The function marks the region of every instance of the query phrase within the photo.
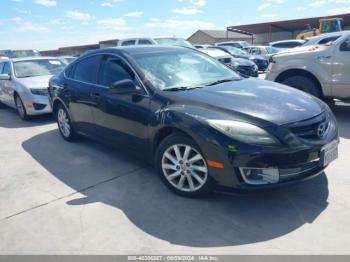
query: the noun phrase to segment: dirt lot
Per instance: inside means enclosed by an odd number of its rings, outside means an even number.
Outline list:
[[[245,195],[232,195],[216,194],[206,199],[186,199],[173,195],[162,184],[152,168],[124,153],[122,148],[111,148],[86,139],[76,144],[70,144],[62,140],[51,118],[41,117],[28,122],[22,122],[11,109],[0,109],[0,254],[229,254],[350,254],[350,105],[339,105],[334,109],[340,125],[340,159],[329,167],[325,175],[296,186],[263,194]]]

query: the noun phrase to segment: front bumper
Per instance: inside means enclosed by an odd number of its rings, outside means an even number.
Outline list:
[[[209,171],[214,180],[216,181],[218,186],[248,190],[254,190],[274,188],[283,186],[303,181],[314,177],[323,173],[329,163],[324,163],[325,146],[334,143],[337,147],[339,139],[336,126],[333,126],[327,134],[321,141],[309,141],[300,137],[300,143],[293,145],[283,145],[280,147],[260,147],[240,143],[218,133],[212,137],[209,144],[208,139],[201,141],[197,141],[205,154],[207,160],[218,162],[223,164],[224,168],[220,169],[209,166]],[[246,171],[254,172],[254,169],[261,170],[260,174],[268,175],[264,184],[253,184],[244,177]]]
[[[42,96],[30,94],[27,94],[23,100],[24,104],[28,115],[35,115],[48,114],[52,113],[52,109],[48,96]]]
[[[229,187],[237,189],[254,190],[274,188],[303,181],[314,177],[323,173],[326,167],[323,164],[321,157],[322,151],[322,146],[305,149],[295,150],[289,149],[270,151],[264,151],[252,153],[245,153],[241,154],[237,153],[228,153],[228,157],[225,158],[222,154],[221,162],[223,160],[225,168],[221,170],[215,169],[214,168],[210,170],[214,178],[220,186]],[[277,180],[264,184],[253,184],[247,181],[245,176],[245,172],[252,169],[268,171],[271,170],[272,175],[276,170],[278,171]]]

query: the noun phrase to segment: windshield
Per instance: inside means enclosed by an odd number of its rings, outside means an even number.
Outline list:
[[[67,65],[76,60],[76,58],[74,57],[63,57],[59,59],[63,62],[63,63]]]
[[[160,45],[167,45],[174,46],[172,45],[187,47],[193,47],[190,43],[183,39],[179,38],[159,38],[157,39],[153,39]]]
[[[273,47],[270,46],[266,48],[266,49],[268,53],[269,54],[273,54],[278,53],[278,49],[277,49]]]
[[[191,51],[173,51],[175,52],[170,52],[146,55],[141,55],[134,57],[145,75],[146,79],[155,87],[162,90],[177,88],[188,88],[206,85],[214,82],[228,79],[233,80],[240,79],[239,76],[227,67],[206,55],[199,52]]]
[[[65,67],[63,63],[56,59],[41,59],[39,60],[33,60],[14,62],[14,68],[15,74],[17,78],[32,77],[50,75],[54,75],[62,71]]]
[[[227,47],[224,47],[229,53],[234,55],[241,56],[246,56],[248,55],[247,52],[244,51],[238,48],[233,47],[229,46],[225,46]]]

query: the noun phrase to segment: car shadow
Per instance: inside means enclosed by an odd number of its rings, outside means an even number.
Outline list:
[[[141,230],[154,237],[179,245],[195,247],[218,247],[249,244],[269,240],[283,236],[297,229],[306,224],[312,223],[327,208],[328,190],[328,180],[324,174],[314,179],[291,187],[260,193],[235,194],[231,195],[216,193],[207,198],[199,199],[188,199],[177,196],[170,192],[161,182],[153,168],[148,166],[129,154],[125,154],[122,148],[111,148],[87,139],[79,143],[70,144],[62,140],[57,130],[53,130],[36,136],[24,142],[22,146],[29,154],[53,175],[67,185],[85,196],[65,202],[69,205],[83,205],[100,202],[122,210],[129,220]]]
[[[340,137],[350,139],[350,103],[337,103],[337,105],[332,108],[333,111],[337,119],[339,128],[339,135]]]
[[[28,121],[24,121],[20,119],[17,113],[14,109],[7,107],[3,107],[1,108],[0,109],[0,127],[7,128],[21,128],[38,126],[45,125],[49,124],[54,122],[54,117],[50,114],[41,115],[35,116],[31,116],[29,120]]]

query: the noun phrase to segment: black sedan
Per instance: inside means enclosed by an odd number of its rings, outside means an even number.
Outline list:
[[[133,150],[155,165],[164,184],[178,194],[191,197],[207,193],[217,186],[245,189],[269,188],[305,180],[322,173],[327,166],[337,158],[338,138],[337,123],[332,113],[326,104],[316,98],[295,89],[275,83],[251,78],[242,78],[224,65],[202,53],[188,48],[155,46],[153,47],[132,47],[105,49],[89,52],[72,63],[61,73],[50,80],[49,91],[51,101],[61,135],[66,141],[74,141],[81,135],[86,136],[118,146],[122,150]]]
[[[253,62],[258,66],[258,70],[260,71],[264,71],[268,68],[269,64],[269,61],[265,58],[261,56],[257,55],[249,55],[248,53],[241,49],[229,46],[216,46],[212,48],[215,48],[220,49],[224,51],[232,56],[236,58],[239,58],[249,60]]]

